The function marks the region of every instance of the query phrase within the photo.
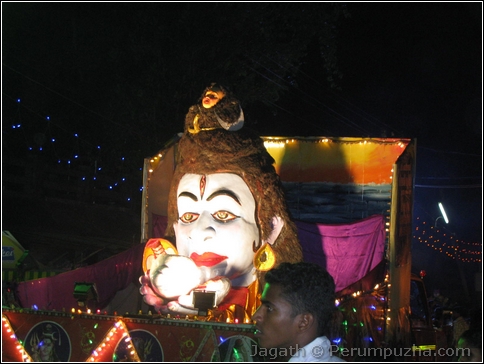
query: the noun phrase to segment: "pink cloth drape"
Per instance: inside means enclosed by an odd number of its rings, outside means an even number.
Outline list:
[[[25,308],[30,308],[34,305],[41,310],[68,310],[79,307],[73,295],[75,282],[84,282],[95,283],[97,290],[99,299],[95,306],[89,305],[90,309],[101,309],[107,306],[115,296],[117,292],[127,287],[132,282],[139,285],[139,278],[142,274],[142,259],[144,248],[144,244],[138,244],[128,250],[95,264],[56,275],[51,277],[22,282],[19,283],[17,289],[18,296],[21,306]]]
[[[335,281],[337,291],[341,290],[363,278],[383,260],[385,248],[385,240],[384,217],[379,214],[374,216],[348,224],[329,225],[296,221],[299,239],[303,249],[304,260],[316,263],[324,267],[331,274]]]

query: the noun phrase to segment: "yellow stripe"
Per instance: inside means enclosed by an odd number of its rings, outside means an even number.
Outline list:
[[[414,351],[425,350],[436,350],[436,345],[423,345],[415,346],[416,345],[412,346],[412,350]]]

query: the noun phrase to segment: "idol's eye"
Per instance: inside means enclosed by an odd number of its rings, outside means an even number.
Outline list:
[[[196,213],[192,213],[188,212],[186,213],[184,213],[179,219],[183,222],[188,224],[193,222],[197,220],[198,219],[200,215]]]
[[[220,210],[212,214],[212,217],[216,220],[222,222],[229,222],[239,217],[229,212],[224,210]]]

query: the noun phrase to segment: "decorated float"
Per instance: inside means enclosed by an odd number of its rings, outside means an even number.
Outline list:
[[[265,272],[280,263],[304,260],[322,265],[335,279],[339,312],[331,338],[339,348],[432,345],[423,322],[413,334],[410,314],[412,209],[415,141],[400,138],[260,137],[243,127],[243,112],[227,91],[211,85],[200,98],[205,107],[190,108],[183,132],[173,138],[155,155],[144,160],[141,244],[123,253],[91,266],[49,277],[22,282],[15,288],[21,307],[3,308],[2,361],[246,361],[268,360],[260,355],[252,331],[252,316],[258,306]],[[216,98],[231,102],[222,110],[213,105]]]

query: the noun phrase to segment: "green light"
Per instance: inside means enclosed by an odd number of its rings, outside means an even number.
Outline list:
[[[97,322],[94,326],[94,329],[97,329],[98,328],[98,324]]]
[[[242,361],[239,353],[237,349],[235,348],[233,348],[233,355],[236,361],[236,362],[240,362]]]
[[[355,312],[356,314],[357,311],[355,307],[352,308],[353,312]]]

